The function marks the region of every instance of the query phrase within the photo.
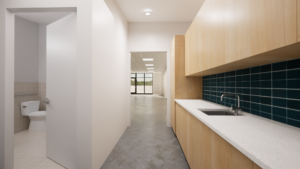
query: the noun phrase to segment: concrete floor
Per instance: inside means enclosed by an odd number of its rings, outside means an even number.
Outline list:
[[[179,145],[173,133],[171,128],[167,128],[166,125],[167,99],[159,96],[135,95],[131,97],[131,111],[132,125],[125,132],[107,159],[101,169],[189,169]]]

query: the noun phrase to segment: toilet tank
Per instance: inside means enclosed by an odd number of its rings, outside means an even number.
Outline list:
[[[40,101],[30,101],[28,102],[22,102],[20,103],[21,109],[21,113],[23,116],[27,116],[32,112],[38,111],[39,109]]]

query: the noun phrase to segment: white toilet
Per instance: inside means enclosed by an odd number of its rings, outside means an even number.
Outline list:
[[[21,112],[23,116],[29,116],[30,120],[30,123],[29,130],[36,131],[42,131],[46,130],[46,111],[38,111],[40,103],[40,101],[30,101],[28,102],[21,102],[20,107],[21,105]]]

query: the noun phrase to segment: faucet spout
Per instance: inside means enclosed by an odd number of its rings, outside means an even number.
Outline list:
[[[228,96],[236,96],[238,99],[238,107],[234,107],[234,109],[236,112],[237,115],[238,113],[238,112],[240,109],[240,97],[236,94],[223,94],[221,97],[221,101],[223,101],[223,97],[227,95]]]

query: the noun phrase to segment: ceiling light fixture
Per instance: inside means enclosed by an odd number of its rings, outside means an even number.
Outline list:
[[[154,64],[144,64],[147,66],[154,66]]]
[[[146,17],[147,16],[151,15],[151,12],[145,12]]]
[[[149,70],[150,70],[155,68],[146,68]]]
[[[153,61],[153,58],[143,58],[143,61]]]

